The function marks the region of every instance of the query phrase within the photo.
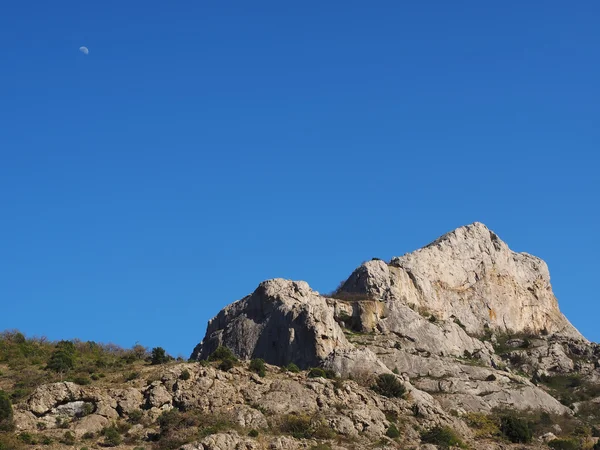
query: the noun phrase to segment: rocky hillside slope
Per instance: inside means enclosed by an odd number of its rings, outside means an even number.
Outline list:
[[[46,378],[41,366],[53,367],[52,357],[31,351],[33,344],[12,335],[0,342],[0,386],[13,401],[11,418],[4,418],[5,434],[0,433],[0,450],[31,445],[143,448],[166,449],[360,449],[369,448],[410,449],[459,448],[488,449],[559,448],[564,449],[599,448],[600,418],[596,412],[600,399],[600,346],[586,341],[561,313],[551,288],[548,268],[540,258],[514,252],[483,224],[475,223],[444,235],[424,248],[387,262],[375,259],[360,265],[332,295],[321,295],[304,282],[278,279],[263,281],[253,293],[223,309],[208,325],[205,339],[194,349],[190,362],[149,361],[142,348],[119,355],[114,366],[89,364],[91,351],[82,342],[73,347],[88,362]],[[21,348],[26,362],[14,363],[16,349]],[[23,371],[29,370],[35,382],[24,382]],[[53,355],[69,346],[53,344]],[[0,394],[0,430],[2,426],[2,398]],[[97,371],[109,372],[107,377],[99,377]]]

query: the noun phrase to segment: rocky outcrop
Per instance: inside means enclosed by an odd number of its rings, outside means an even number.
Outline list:
[[[334,317],[333,310],[327,303],[326,299],[315,292],[304,282],[297,282],[280,279],[275,279],[262,282],[253,294],[228,306],[209,322],[205,339],[196,348],[192,354],[192,359],[206,359],[218,346],[225,345],[241,358],[261,358],[270,364],[283,365],[293,362],[302,368],[317,366],[335,349],[352,349]]]
[[[487,328],[509,332],[553,333],[584,340],[580,334],[561,313],[551,287],[548,268],[544,261],[532,255],[512,251],[496,234],[479,222],[457,229],[443,236],[420,250],[395,258],[388,264],[380,260],[374,260],[361,265],[340,288],[341,293],[360,294],[389,303],[401,303],[443,319],[457,318],[470,334],[483,334]]]

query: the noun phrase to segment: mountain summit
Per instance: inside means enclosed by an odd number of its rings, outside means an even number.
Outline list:
[[[447,233],[423,248],[400,257],[394,257],[389,263],[376,259],[362,263],[331,296],[320,295],[303,282],[275,279],[262,282],[253,294],[225,308],[209,323],[205,339],[193,352],[192,358],[205,358],[220,345],[227,346],[242,358],[260,357],[274,364],[296,363],[302,366],[317,365],[335,351],[353,348],[344,337],[343,328],[349,326],[367,333],[374,331],[384,334],[404,335],[418,325],[419,321],[410,319],[412,315],[434,318],[436,322],[458,324],[462,334],[455,343],[442,335],[437,343],[431,334],[426,339],[437,352],[461,354],[466,350],[472,351],[478,344],[465,346],[464,342],[491,332],[562,336],[579,340],[585,340],[560,311],[551,287],[548,267],[544,261],[526,253],[516,253],[484,224],[476,222]]]

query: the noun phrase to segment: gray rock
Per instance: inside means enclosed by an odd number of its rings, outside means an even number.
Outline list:
[[[342,330],[335,320],[332,307],[328,305],[326,299],[311,290],[307,283],[278,279],[262,282],[253,294],[228,306],[209,322],[205,338],[192,354],[193,359],[205,359],[220,345],[228,346],[239,358],[262,358],[268,363],[280,366],[293,362],[302,368],[317,366],[335,349],[352,348],[346,339]]]

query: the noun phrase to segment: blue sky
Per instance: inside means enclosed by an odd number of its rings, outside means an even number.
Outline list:
[[[599,341],[598,260],[600,105],[600,3],[589,1],[576,2],[426,2],[154,2],[34,2],[24,1],[3,3],[0,14],[0,329],[18,328],[30,335],[165,347],[171,354],[187,356],[205,333],[206,322],[225,305],[251,292],[262,279],[281,277],[306,280],[318,291],[330,291],[361,262],[375,256],[387,259],[418,248],[452,228],[482,220],[516,250],[534,254],[547,260],[561,309],[588,338]],[[91,50],[88,56],[78,51],[83,44]]]

